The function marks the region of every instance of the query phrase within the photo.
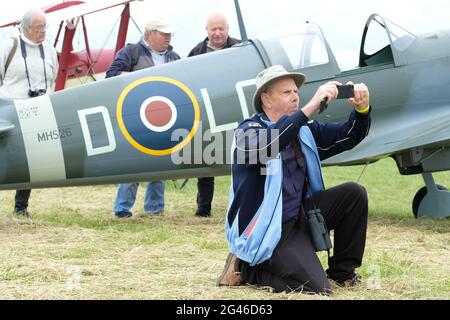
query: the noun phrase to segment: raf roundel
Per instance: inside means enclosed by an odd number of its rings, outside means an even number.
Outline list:
[[[148,154],[161,156],[170,154],[183,148],[194,136],[198,127],[200,119],[200,112],[198,102],[190,89],[177,80],[161,77],[155,77],[141,79],[132,83],[122,92],[117,105],[117,117],[120,129],[129,143],[140,151]],[[188,133],[186,137],[182,140],[172,138],[172,134],[178,129]]]
[[[163,132],[168,130],[172,128],[176,121],[177,117],[177,111],[176,107],[172,101],[164,97],[158,96],[146,99],[141,106],[140,112],[141,120],[147,128],[153,131],[158,132]]]

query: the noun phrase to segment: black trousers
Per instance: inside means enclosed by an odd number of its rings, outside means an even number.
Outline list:
[[[15,200],[15,211],[18,211],[27,209],[31,192],[31,190],[18,190],[16,191]]]
[[[328,261],[329,268],[325,272],[315,252],[310,238],[308,225],[304,211],[295,219],[283,224],[281,238],[270,259],[259,265],[252,267],[246,262],[240,262],[241,278],[245,283],[272,287],[275,292],[292,291],[298,291],[318,293],[331,293],[331,287],[328,278],[341,281],[354,277],[354,269],[361,266],[365,245],[367,225],[368,207],[367,193],[363,187],[355,183],[345,183],[314,195],[313,200],[309,199],[304,202],[303,206],[305,211],[313,208],[313,202],[322,212],[329,230],[334,230],[334,242],[333,255]]]
[[[211,210],[211,205],[214,193],[214,177],[205,177],[203,178],[198,178],[198,182],[197,185],[198,189],[197,198],[197,208],[198,206],[197,212],[205,214],[210,214]]]

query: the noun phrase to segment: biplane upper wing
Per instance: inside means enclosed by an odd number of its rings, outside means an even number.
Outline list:
[[[42,8],[43,11],[47,14],[74,6],[84,4],[84,1],[68,1],[64,2],[52,5],[48,5]],[[17,19],[12,21],[6,22],[0,22],[0,28],[3,28],[13,26],[20,24],[20,18],[18,17]]]
[[[59,21],[65,20],[69,20],[73,18],[84,16],[115,7],[118,6],[133,2],[138,0],[110,0],[106,1],[95,1],[74,6],[69,7],[63,11],[58,13],[57,17]],[[52,19],[52,15],[50,13],[49,17]]]
[[[132,2],[137,0],[109,0],[107,1],[95,1],[87,3],[83,1],[69,1],[43,7],[42,9],[47,13],[49,20],[56,20],[60,21],[69,20],[74,18],[92,14],[96,12],[108,9],[117,6]],[[0,28],[18,25],[21,17],[19,17],[12,21],[10,20],[6,22],[0,21]]]

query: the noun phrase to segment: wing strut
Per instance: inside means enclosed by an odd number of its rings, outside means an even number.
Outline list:
[[[76,22],[69,24],[65,27],[65,31],[62,49],[60,56],[59,63],[59,68],[57,77],[55,85],[55,91],[58,91],[64,89],[67,77],[69,64],[69,57],[70,53],[73,49],[72,44],[76,29]]]
[[[121,20],[116,44],[115,53],[117,53],[120,49],[124,47],[127,35],[130,17],[130,3],[126,4],[124,9],[121,15]]]

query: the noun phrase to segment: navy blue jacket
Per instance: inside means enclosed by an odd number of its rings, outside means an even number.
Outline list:
[[[120,50],[116,55],[114,60],[108,69],[106,73],[106,78],[114,77],[115,76],[120,75],[122,71],[130,72],[154,66],[154,63],[152,58],[151,53],[147,45],[141,39],[138,43],[134,44],[129,44]],[[180,56],[174,52],[171,45],[165,54],[165,61],[166,63],[180,59]]]
[[[230,252],[235,254],[241,259],[253,265],[261,263],[270,257],[281,235],[282,199],[282,162],[280,153],[291,141],[294,137],[298,136],[305,159],[309,186],[313,194],[324,189],[321,171],[320,161],[352,148],[362,141],[368,134],[370,126],[370,114],[361,114],[355,111],[351,113],[348,121],[339,123],[332,122],[326,123],[311,121],[300,110],[290,116],[284,116],[275,123],[264,120],[261,115],[255,115],[241,123],[236,131],[233,145],[232,184],[230,192],[230,199],[225,228],[230,246]]]

